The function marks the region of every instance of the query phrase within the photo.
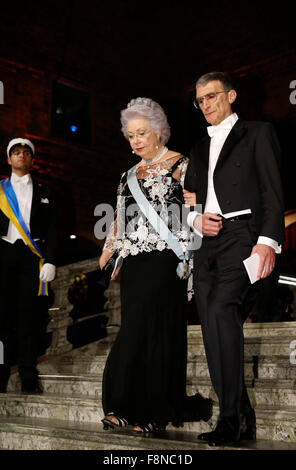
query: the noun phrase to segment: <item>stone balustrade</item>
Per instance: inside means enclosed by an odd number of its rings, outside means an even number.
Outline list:
[[[47,356],[56,356],[71,351],[73,348],[72,344],[67,340],[67,328],[74,322],[69,315],[74,306],[68,301],[68,290],[75,277],[92,272],[98,269],[98,258],[94,258],[67,265],[58,268],[56,279],[51,283],[51,287],[54,293],[54,304],[49,310],[50,320],[47,331],[52,333],[51,345],[47,350]],[[109,325],[120,325],[120,289],[118,281],[112,281],[109,288],[103,293],[107,299],[105,306],[108,312],[105,312],[109,318]]]

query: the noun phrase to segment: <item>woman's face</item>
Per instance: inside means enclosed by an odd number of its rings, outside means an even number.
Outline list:
[[[160,135],[155,133],[145,118],[135,118],[128,121],[127,128],[127,134],[130,145],[133,151],[138,155],[145,160],[151,159],[156,155],[159,150],[156,146],[160,147]]]

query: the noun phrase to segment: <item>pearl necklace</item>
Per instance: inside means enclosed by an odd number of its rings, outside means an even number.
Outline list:
[[[144,166],[148,166],[148,167],[153,163],[159,160],[168,150],[168,149],[165,145],[162,150],[161,150],[152,158],[148,160],[142,159],[141,162],[143,165]]]

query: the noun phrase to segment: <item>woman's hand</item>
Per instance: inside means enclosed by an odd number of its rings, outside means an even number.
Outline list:
[[[103,250],[103,251],[99,259],[99,266],[101,270],[102,270],[108,261],[112,256],[112,252],[111,254],[108,250]]]
[[[185,203],[185,207],[195,206],[196,204],[196,193],[194,192],[190,192],[185,189],[183,189],[183,195]]]

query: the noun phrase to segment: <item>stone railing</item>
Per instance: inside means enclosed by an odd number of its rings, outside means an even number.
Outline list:
[[[67,328],[74,322],[69,315],[74,306],[68,301],[68,291],[70,286],[73,282],[75,276],[88,273],[98,269],[98,258],[94,258],[63,266],[57,269],[57,278],[50,284],[55,296],[54,304],[49,310],[50,320],[47,331],[52,333],[52,337],[51,344],[46,353],[49,356],[54,356],[65,353],[73,349],[72,345],[67,339]],[[109,318],[108,325],[119,325],[120,321],[120,290],[118,281],[112,281],[109,288],[103,293],[107,299],[105,307],[108,310],[104,312]]]

